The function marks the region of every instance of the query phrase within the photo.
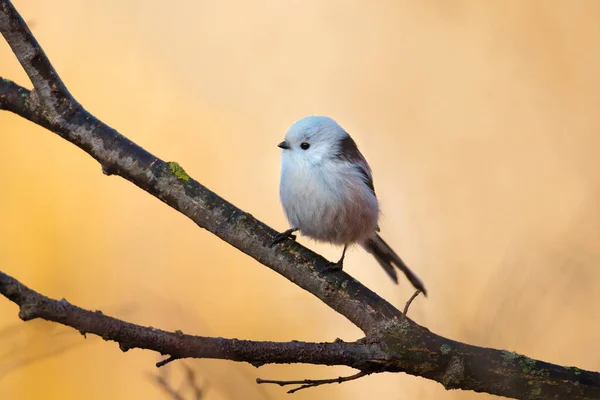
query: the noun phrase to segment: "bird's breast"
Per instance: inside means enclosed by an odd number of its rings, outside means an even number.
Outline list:
[[[370,190],[358,176],[347,173],[335,165],[318,167],[306,165],[290,167],[284,165],[282,169],[280,192],[281,201],[286,215],[291,226],[300,229],[301,233],[317,240],[330,242],[338,244],[347,244],[361,241],[366,237],[373,235],[376,229],[379,211],[377,200]]]

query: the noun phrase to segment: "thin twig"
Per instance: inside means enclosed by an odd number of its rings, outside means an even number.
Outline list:
[[[170,385],[166,378],[158,374],[154,375],[149,373],[149,376],[157,385],[160,388],[170,397],[175,400],[185,400],[184,396],[182,395]]]
[[[196,375],[192,368],[184,363],[180,364],[185,371],[185,380],[180,384],[177,390],[172,383],[168,373],[170,369],[166,368],[160,369],[158,373],[154,374],[150,374],[150,376],[155,383],[167,394],[174,400],[185,400],[186,398],[185,394],[189,389],[191,392],[194,400],[202,400],[207,386],[206,384],[202,386],[196,382]]]
[[[201,387],[196,381],[196,374],[194,370],[188,365],[184,363],[180,364],[182,365],[186,372],[186,381],[188,385],[192,390],[194,394],[194,400],[200,400],[204,397],[204,393],[205,393],[209,384],[205,383]]]
[[[408,317],[407,316],[408,310],[413,301],[421,292],[421,290],[416,290],[406,303],[404,308],[403,313],[404,318]]]
[[[291,394],[296,392],[300,390],[318,386],[326,384],[341,383],[350,381],[358,379],[364,376],[370,375],[372,372],[361,371],[356,374],[344,377],[333,378],[329,379],[313,380],[308,379],[302,380],[291,380],[287,381],[281,380],[266,380],[259,378],[255,379],[258,384],[268,383],[266,384],[276,384],[280,386],[293,385],[302,385],[298,387],[293,389],[286,392]]]

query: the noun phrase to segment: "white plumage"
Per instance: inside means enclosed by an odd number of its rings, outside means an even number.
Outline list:
[[[341,258],[331,269],[341,269],[347,246],[357,243],[374,256],[393,280],[397,282],[397,275],[393,265],[403,271],[414,286],[425,293],[425,289],[422,283],[384,241],[378,234],[379,204],[374,190],[372,174],[367,162],[348,133],[336,122],[331,118],[322,116],[311,116],[302,119],[293,124],[285,135],[285,140],[278,145],[283,149],[280,188],[280,199],[291,229],[279,235],[273,244],[283,240],[290,236],[292,232],[298,230],[304,235],[317,240],[345,246]]]
[[[376,232],[379,210],[377,198],[365,183],[363,173],[347,160],[341,159],[338,154],[342,151],[340,143],[348,136],[333,120],[323,117],[310,117],[299,121],[291,127],[286,136],[286,140],[290,145],[290,149],[283,151],[280,190],[280,196],[283,207],[291,226],[299,229],[302,234],[317,240],[342,245],[362,242],[370,238]],[[299,146],[304,142],[310,144],[310,148],[304,150]],[[364,164],[362,169],[370,174],[368,166]]]

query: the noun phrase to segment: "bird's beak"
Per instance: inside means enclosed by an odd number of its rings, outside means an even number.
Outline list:
[[[278,144],[278,148],[279,147],[283,149],[290,149],[290,145],[288,141],[282,141],[282,142]]]

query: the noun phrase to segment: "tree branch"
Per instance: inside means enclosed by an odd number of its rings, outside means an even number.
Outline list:
[[[26,104],[26,101],[30,93],[28,90],[18,85],[13,82],[0,77],[0,109],[8,110],[18,115],[26,115],[28,111]]]
[[[144,348],[171,355],[173,359],[188,357],[220,358],[257,364],[301,362],[330,365],[337,364],[353,366],[365,373],[382,371],[403,372],[440,382],[448,389],[464,389],[517,398],[600,399],[600,374],[538,361],[512,352],[478,347],[446,339],[415,323],[390,304],[342,271],[322,274],[329,261],[297,243],[288,241],[272,249],[268,247],[277,232],[217,195],[190,177],[179,164],[159,159],[96,118],[73,99],[41,48],[9,0],[0,0],[0,31],[21,63],[34,86],[31,92],[9,81],[0,80],[0,109],[8,110],[52,131],[85,151],[98,161],[106,175],[116,174],[131,182],[185,215],[197,224],[320,299],[365,332],[366,339],[353,343],[254,342],[229,339],[199,337],[141,327],[40,295],[4,274],[0,275],[0,292],[20,306],[21,319],[43,318],[70,326],[83,333],[90,332],[118,342],[123,350],[135,347]]]
[[[100,311],[90,311],[71,304],[65,299],[55,300],[42,295],[0,271],[0,293],[20,307],[19,317],[25,321],[39,318],[59,323],[76,329],[83,335],[90,333],[118,343],[121,350],[126,351],[133,348],[142,348],[156,351],[162,354],[168,354],[175,359],[190,358],[212,358],[246,362],[259,366],[266,364],[304,363],[330,365],[345,365],[359,369],[372,369],[387,358],[386,353],[365,344],[340,342],[332,343],[282,342],[266,342],[207,337],[188,335],[180,331],[169,332],[151,327],[145,327],[127,322],[105,315]]]
[[[256,382],[259,384],[276,384],[280,386],[295,385],[301,385],[287,392],[291,394],[301,390],[326,384],[330,384],[337,383],[339,384],[353,380],[369,375],[371,373],[362,371],[350,376],[348,376],[329,379],[312,380],[308,379],[302,380],[291,380],[287,381],[283,380],[266,380],[257,378]]]
[[[1,1],[0,6],[0,30],[39,94],[42,104],[46,105],[47,111],[63,114],[74,108],[78,105],[73,98],[49,61],[43,50],[17,11],[9,1]]]

